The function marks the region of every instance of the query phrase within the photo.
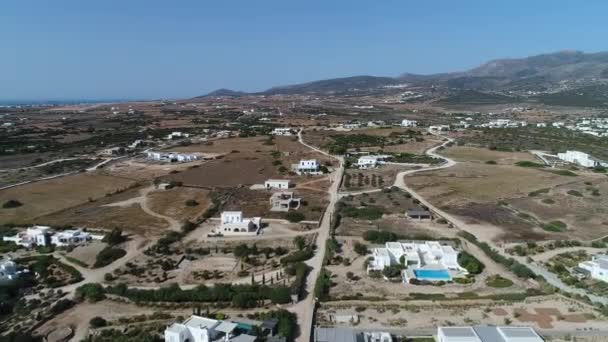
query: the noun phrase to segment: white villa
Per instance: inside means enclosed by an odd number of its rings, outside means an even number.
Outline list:
[[[417,127],[417,122],[418,121],[414,120],[403,119],[401,123],[401,126],[404,127]]]
[[[402,274],[403,283],[408,283],[413,279],[428,281],[451,281],[453,278],[466,276],[468,272],[458,264],[458,253],[452,246],[442,245],[436,241],[426,241],[421,243],[411,242],[404,243],[400,242],[387,242],[386,247],[373,249],[373,258],[369,264],[367,271],[381,271],[386,267],[400,263],[403,256],[403,263],[406,268]]]
[[[35,225],[27,228],[25,232],[21,232],[13,236],[4,236],[2,241],[12,242],[18,245],[28,248],[35,246],[45,246],[50,245],[52,232],[50,226],[41,226]]]
[[[600,166],[604,166],[604,167],[608,166],[608,163],[598,160],[592,157],[588,154],[583,152],[577,151],[568,151],[564,153],[558,153],[558,158],[563,161],[570,163],[576,164],[584,167],[591,168]]]
[[[75,246],[92,240],[93,239],[102,239],[103,235],[93,235],[80,229],[74,230],[66,230],[57,232],[53,232],[49,226],[33,226],[14,236],[4,236],[3,241],[13,242],[18,245],[28,248],[36,246],[43,246],[54,245],[59,247],[66,246]]]
[[[81,244],[92,240],[93,237],[88,233],[81,230],[65,230],[56,233],[51,236],[51,244],[61,247],[62,246],[72,246]]]
[[[292,169],[299,175],[305,175],[303,174],[314,175],[318,175],[322,174],[322,171],[320,171],[320,165],[318,161],[313,159],[314,160],[300,160],[299,164],[296,164],[292,165]]]
[[[271,133],[272,135],[283,136],[290,136],[294,134],[294,132],[292,128],[288,127],[286,128],[274,128],[272,132]]]
[[[543,339],[537,334],[533,328],[525,326],[465,326],[461,327],[438,327],[437,332],[437,341],[440,342],[543,342]]]
[[[261,217],[243,218],[242,211],[225,211],[221,213],[221,219],[220,226],[215,231],[216,234],[231,235],[257,235],[260,229],[261,223]]]
[[[169,162],[190,162],[198,160],[199,156],[195,154],[189,153],[168,152],[152,151],[148,151],[146,154],[146,158],[150,160],[156,161]]]
[[[597,280],[608,282],[608,255],[604,254],[600,254],[592,257],[592,260],[579,263],[578,267],[588,272],[590,277]]]
[[[193,315],[182,323],[174,323],[165,329],[164,336],[166,342],[211,342],[215,341],[220,342],[254,342],[257,337],[244,334],[236,335],[237,324],[232,322],[217,320]]]
[[[386,155],[365,155],[367,156],[363,156],[358,159],[357,164],[358,168],[363,169],[374,168],[381,164],[383,164],[392,156]]]
[[[264,184],[265,189],[288,189],[290,185],[290,181],[288,180],[268,179]]]

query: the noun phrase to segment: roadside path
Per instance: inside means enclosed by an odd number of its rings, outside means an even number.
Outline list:
[[[157,213],[150,208],[148,194],[156,189],[152,185],[145,188],[140,189],[140,196],[131,198],[123,201],[107,204],[104,206],[111,207],[126,207],[130,206],[134,204],[139,204],[143,211],[147,214],[154,217],[159,218],[167,222],[170,230],[178,231],[181,229],[181,225],[179,221],[171,217]]]
[[[80,173],[84,171],[89,172],[96,170],[97,168],[110,162],[119,159],[126,158],[127,156],[105,159],[99,163],[93,166],[83,170],[78,170],[46,177],[18,183],[0,187],[0,190],[3,190],[19,186],[37,182],[63,177]],[[82,159],[80,158],[73,158],[76,159]],[[65,160],[70,160],[69,158]],[[53,161],[56,162],[58,161]]]
[[[316,241],[317,248],[314,257],[305,262],[311,269],[307,277],[306,286],[307,297],[288,309],[297,314],[300,329],[300,333],[296,340],[299,342],[310,342],[311,340],[316,302],[316,298],[314,298],[314,287],[322,267],[326,247],[326,243],[330,235],[331,218],[333,217],[335,206],[339,199],[338,191],[344,171],[344,159],[339,156],[334,156],[304,142],[302,135],[302,128],[298,133],[298,142],[312,150],[339,161],[339,166],[334,170],[330,176],[331,185],[328,190],[330,201],[322,218]]]

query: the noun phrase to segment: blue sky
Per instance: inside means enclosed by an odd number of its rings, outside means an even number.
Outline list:
[[[221,87],[250,91],[264,90],[268,87],[328,78],[358,75],[396,76],[403,72],[429,73],[465,70],[494,58],[519,57],[567,49],[576,49],[590,52],[606,50],[608,0],[567,1],[553,0],[517,1],[459,0],[432,1],[386,0],[229,1],[83,0],[58,1],[3,0],[0,7],[0,100],[22,99],[181,98],[199,95]]]

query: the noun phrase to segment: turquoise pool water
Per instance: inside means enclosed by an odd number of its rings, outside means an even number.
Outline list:
[[[451,280],[451,276],[450,276],[448,271],[446,270],[414,270],[415,275],[418,280],[439,281],[447,281]]]
[[[239,322],[234,322],[237,324],[237,328],[242,330],[246,332],[250,332],[252,330],[253,326],[250,324]]]

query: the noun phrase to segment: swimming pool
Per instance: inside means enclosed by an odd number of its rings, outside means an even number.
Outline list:
[[[447,281],[451,280],[451,277],[448,271],[443,269],[435,270],[425,270],[422,269],[418,270],[413,270],[415,275],[418,280],[439,281]]]

